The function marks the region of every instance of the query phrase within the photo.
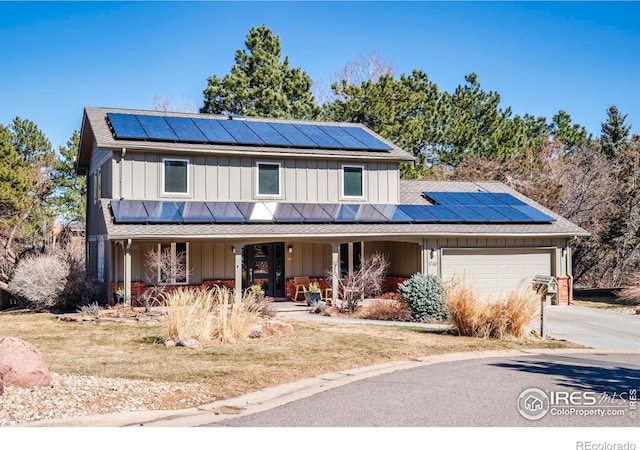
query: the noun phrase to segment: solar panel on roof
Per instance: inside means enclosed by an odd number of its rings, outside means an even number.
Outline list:
[[[114,216],[115,222],[120,224],[131,223],[144,223],[148,222],[148,215],[142,201],[134,200],[111,200],[111,208]]]
[[[466,192],[447,192],[446,195],[451,198],[453,202],[456,202],[456,204],[465,205],[472,205],[479,204],[484,205],[484,203],[479,203],[477,200],[470,196],[470,193]],[[438,193],[424,193],[430,196],[435,195]]]
[[[452,205],[459,205],[463,204],[461,201],[453,197],[449,193],[443,192],[423,192],[424,195],[439,204],[447,206]]]
[[[358,212],[360,205],[354,204],[341,204],[336,214],[334,214],[334,220],[337,222],[355,222]]]
[[[271,126],[283,136],[293,145],[297,147],[317,147],[316,143],[303,133],[300,129],[296,128],[293,124],[289,123],[277,123],[275,122],[270,124]]]
[[[174,202],[164,201],[143,201],[143,204],[147,212],[150,222],[180,223],[182,219],[180,214]]]
[[[492,196],[496,198],[503,203],[507,205],[516,206],[520,206],[527,205],[526,203],[510,194],[506,193],[491,193]]]
[[[450,205],[445,208],[450,209],[454,213],[461,218],[463,222],[487,222],[488,219],[472,209],[466,205]]]
[[[290,223],[295,222],[304,222],[305,220],[303,216],[292,204],[286,203],[281,203],[277,205],[275,212],[274,217],[277,222],[286,222]]]
[[[107,117],[113,129],[116,138],[121,139],[147,139],[147,135],[140,123],[135,115],[131,114],[111,113],[107,113]]]
[[[190,118],[180,117],[165,117],[166,121],[176,134],[179,140],[183,141],[200,142],[206,142],[209,140],[194,123]]]
[[[429,213],[435,216],[436,220],[440,222],[458,222],[462,221],[461,217],[456,214],[450,209],[445,206],[439,205],[426,206]]]
[[[267,145],[282,146],[289,146],[292,144],[269,124],[270,123],[262,122],[247,121],[243,122]]]
[[[323,131],[341,144],[346,148],[351,149],[356,149],[367,150],[368,146],[361,142],[338,126],[333,126],[327,125],[320,127]]]
[[[371,205],[367,204],[361,204],[357,210],[356,219],[357,222],[364,222],[368,223],[379,222],[386,222],[387,218],[379,211]]]
[[[318,204],[311,204],[295,203],[292,204],[295,208],[302,216],[306,222],[331,222],[333,218],[328,211],[326,211],[324,207]]]
[[[411,217],[401,210],[397,205],[391,204],[377,204],[373,206],[382,214],[386,217],[388,221],[393,222],[410,222],[412,221]]]
[[[176,140],[177,136],[169,126],[163,116],[139,115],[137,116],[149,139],[158,140]]]
[[[226,129],[222,127],[219,120],[209,119],[195,118],[191,120],[203,133],[208,141],[212,143],[219,143],[223,144],[227,143],[234,144],[237,142],[232,135],[228,133]]]
[[[245,121],[239,120],[221,120],[219,122],[222,126],[239,144],[252,145],[262,145],[265,143],[246,125]]]
[[[512,221],[491,207],[486,205],[466,205],[469,209],[483,216],[490,222],[510,222]]]
[[[360,127],[355,127],[346,126],[342,127],[339,127],[351,135],[359,141],[366,145],[368,150],[381,151],[389,151],[393,148],[387,144],[379,139],[375,137]]]
[[[315,147],[326,148],[331,148],[340,149],[345,147],[336,140],[327,134],[322,131],[320,127],[314,125],[304,124],[295,124],[295,126],[317,145]]]
[[[214,223],[215,221],[214,217],[207,207],[205,202],[175,202],[182,218],[182,223]]]
[[[531,206],[526,204],[524,205],[514,205],[513,208],[522,213],[526,215],[535,221],[540,222],[554,222],[555,219]]]
[[[212,214],[216,222],[229,223],[245,222],[249,219],[243,215],[236,204],[232,202],[205,202],[208,208]]]
[[[533,220],[529,217],[511,206],[500,206],[496,205],[491,207],[496,210],[503,215],[512,221],[519,222],[530,222]]]
[[[402,210],[406,214],[415,222],[437,222],[435,216],[429,212],[429,205],[398,205],[398,208]]]

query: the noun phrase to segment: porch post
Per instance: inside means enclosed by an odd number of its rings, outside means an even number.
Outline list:
[[[131,298],[131,249],[132,243],[131,239],[128,239],[125,244],[124,249],[124,289],[125,305],[130,306],[132,305]]]
[[[111,257],[112,264],[113,270],[113,277],[114,287],[112,292],[109,286],[109,293],[108,304],[111,305],[115,297],[114,296],[118,289],[119,277],[118,251],[118,242],[113,242],[113,253]]]
[[[339,282],[338,281],[341,274],[341,270],[339,258],[339,244],[335,243],[332,243],[332,273],[332,305],[336,305],[338,297]]]
[[[241,301],[242,297],[242,274],[243,252],[243,245],[233,245],[233,251],[235,255],[235,295],[237,301]]]

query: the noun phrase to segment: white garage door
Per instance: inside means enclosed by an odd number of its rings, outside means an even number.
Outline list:
[[[551,250],[521,250],[501,249],[481,250],[459,249],[442,249],[442,279],[446,282],[457,276],[465,278],[468,286],[473,288],[476,293],[483,297],[503,297],[523,284],[527,284],[533,275],[551,275]]]

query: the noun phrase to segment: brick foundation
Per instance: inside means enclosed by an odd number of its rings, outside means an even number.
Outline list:
[[[392,292],[397,292],[398,285],[410,278],[406,277],[385,277],[382,286],[382,290],[381,294]],[[292,278],[287,280],[286,285],[286,297],[292,300],[295,293],[295,285]],[[332,287],[326,278],[315,277],[317,278],[310,277],[310,282],[317,282],[321,290]],[[299,300],[302,300],[302,296],[299,296]]]
[[[560,305],[567,305],[570,303],[571,295],[571,281],[569,276],[557,276],[558,289],[557,296],[559,306]]]
[[[235,287],[235,280],[222,280],[207,280],[199,285],[175,285],[167,286],[164,290],[169,291],[183,287],[204,287],[223,286],[232,289]],[[131,299],[132,307],[140,307],[144,306],[139,300],[146,290],[152,288],[151,286],[147,286],[146,282],[141,281],[131,282]],[[111,282],[111,292],[115,294],[116,290],[115,283]],[[117,286],[123,289],[124,284],[120,281]],[[112,304],[115,304],[115,300],[112,298]]]

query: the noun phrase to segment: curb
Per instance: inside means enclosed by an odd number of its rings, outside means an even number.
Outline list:
[[[267,388],[226,400],[222,400],[198,407],[181,410],[167,410],[119,413],[70,418],[45,420],[18,425],[20,427],[191,427],[220,422],[229,418],[249,415],[267,410],[332,389],[351,383],[395,371],[441,363],[477,359],[500,357],[566,354],[612,353],[640,354],[640,351],[622,350],[566,349],[534,349],[496,350],[480,352],[465,352],[426,356],[404,361],[396,361],[336,372],[327,373],[293,382]]]

